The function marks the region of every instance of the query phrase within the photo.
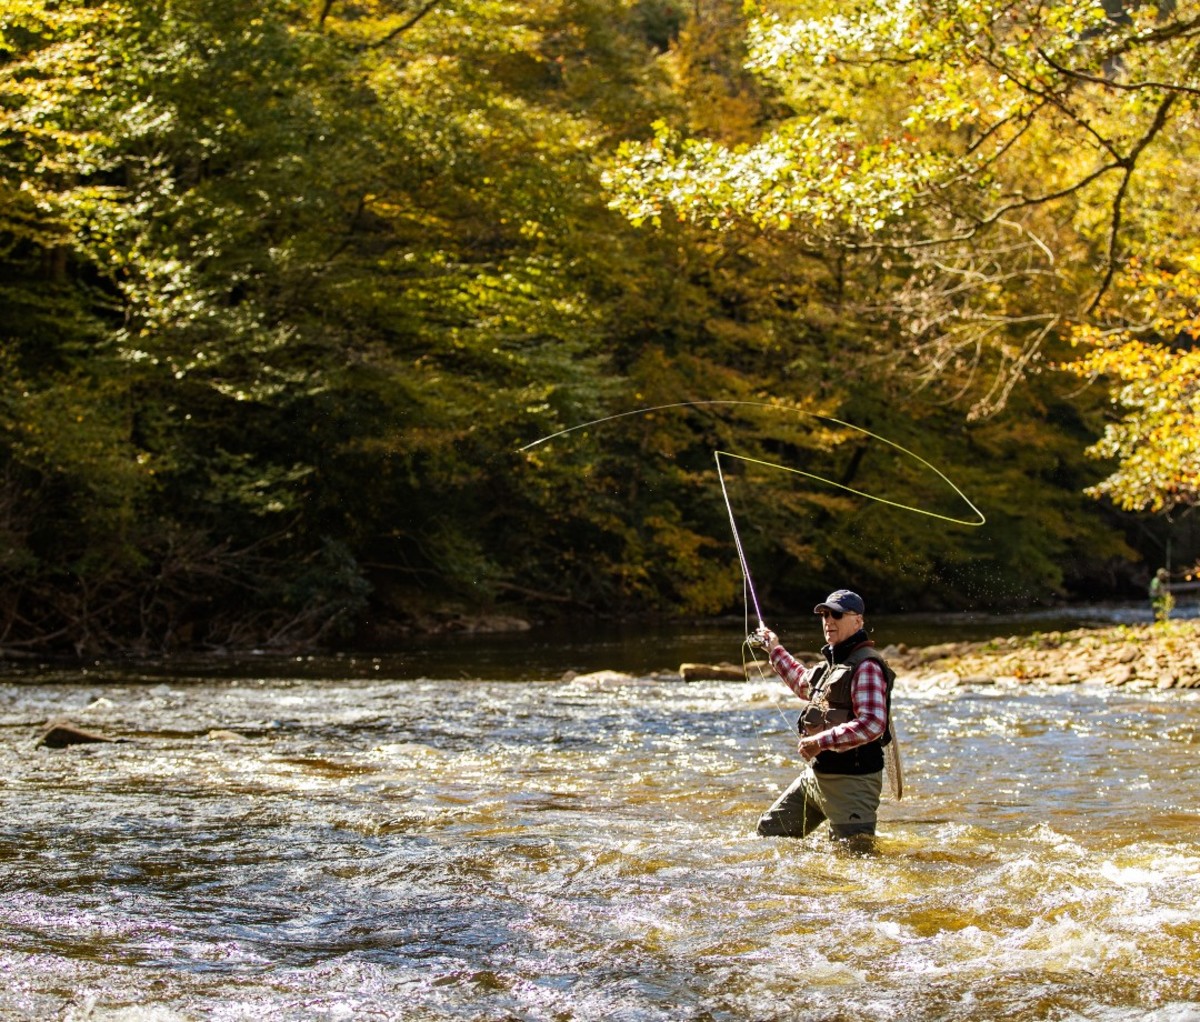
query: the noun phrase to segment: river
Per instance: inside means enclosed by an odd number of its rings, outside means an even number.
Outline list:
[[[901,683],[896,699],[908,789],[902,802],[884,801],[875,852],[844,851],[819,833],[802,842],[756,838],[755,818],[795,773],[789,695],[774,681],[684,684],[669,675],[553,677],[549,646],[531,652],[525,678],[506,668],[463,674],[471,640],[455,640],[446,671],[414,671],[410,655],[229,664],[223,671],[171,665],[11,670],[0,685],[0,1019],[141,1022],[402,1019],[417,1022],[716,1022],[932,1020],[1187,1020],[1200,1018],[1200,836],[1195,787],[1200,701],[1193,690],[1141,693],[1092,687],[923,689]],[[42,722],[60,715],[129,741],[53,750],[33,747]],[[556,667],[597,667],[582,653]]]

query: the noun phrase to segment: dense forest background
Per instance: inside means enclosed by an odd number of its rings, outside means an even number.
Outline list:
[[[838,158],[881,179],[866,123],[752,200],[703,189],[705,168],[661,153],[748,154],[798,121],[835,125],[901,117],[887,105],[928,92],[909,60],[821,62],[788,80],[749,68],[755,12],[738,0],[360,0],[1,1],[0,53],[0,647],[11,652],[298,648],[383,644],[412,629],[464,626],[482,616],[708,615],[740,610],[744,588],[712,452],[719,449],[798,469],[836,484],[729,461],[728,491],[763,608],[804,607],[834,586],[854,585],[877,610],[992,608],[1141,595],[1154,567],[1185,567],[1199,552],[1188,514],[1197,476],[1175,465],[1166,499],[1131,501],[1109,486],[1131,453],[1102,439],[1138,406],[1111,343],[1168,346],[1154,380],[1190,352],[1196,302],[1186,274],[1193,217],[1180,167],[1193,167],[1196,13],[1184,5],[1093,5],[1105,22],[1033,24],[1070,40],[1070,67],[1018,24],[1012,53],[998,43],[987,72],[1014,78],[1001,61],[1040,51],[1067,79],[1027,79],[1037,102],[1008,113],[1013,145],[1029,145],[1046,108],[1085,122],[1118,176],[1082,174],[1077,188],[1061,159],[1023,159],[1002,193],[1055,200],[1007,202],[1003,216],[962,211],[998,178],[996,160],[930,183],[860,196],[838,212],[761,213],[768,194],[849,195],[846,180],[812,181]],[[999,130],[968,128],[950,103],[896,136],[972,154]],[[913,21],[949,34],[921,57],[949,96],[962,17],[931,22],[918,10]],[[1153,49],[1176,80],[1115,88],[1116,70]],[[962,501],[928,465],[838,420],[904,447],[946,475],[987,517],[973,528],[895,506],[969,517]],[[1147,131],[1125,145],[1100,122],[1139,123],[1114,102],[1145,101]],[[772,18],[870,9],[872,5],[770,4]],[[618,418],[521,450],[535,440],[588,421],[683,402],[714,402]],[[957,202],[953,251],[928,235]],[[1161,298],[1183,309],[1166,324],[1142,313]],[[1186,379],[1166,402],[1195,414]]]

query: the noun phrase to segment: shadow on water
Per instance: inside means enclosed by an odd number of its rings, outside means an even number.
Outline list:
[[[575,623],[506,633],[454,633],[414,638],[384,650],[327,657],[280,657],[270,655],[173,661],[160,665],[163,672],[195,671],[205,676],[240,676],[250,669],[269,677],[379,676],[417,678],[517,680],[558,680],[569,672],[583,673],[607,670],[643,675],[676,671],[682,662],[740,663],[747,622],[741,617],[688,621],[602,622]],[[1034,610],[1004,614],[973,612],[868,615],[868,626],[879,647],[901,643],[910,647],[1093,627],[1151,622],[1148,606],[1128,603]],[[823,641],[812,615],[781,617],[771,623],[791,649],[815,651]],[[1177,607],[1174,617],[1184,619],[1200,616],[1200,604]],[[156,665],[146,665],[151,674],[160,673]]]
[[[746,621],[742,618],[728,617],[687,621],[579,622],[507,632],[451,632],[439,635],[416,636],[383,649],[327,654],[286,655],[270,652],[188,655],[125,661],[97,661],[78,668],[17,662],[6,665],[7,678],[19,684],[25,678],[41,683],[50,679],[157,683],[169,680],[257,677],[274,680],[312,680],[372,678],[550,681],[581,673],[612,671],[642,676],[674,674],[681,663],[742,663]],[[901,645],[915,647],[1126,624],[1148,623],[1153,619],[1147,605],[1126,603],[1032,610],[1024,613],[959,612],[868,615],[867,626],[878,646]],[[813,616],[783,616],[769,623],[796,654],[817,652],[823,640]],[[1172,618],[1191,619],[1200,616],[1200,603],[1177,606]]]

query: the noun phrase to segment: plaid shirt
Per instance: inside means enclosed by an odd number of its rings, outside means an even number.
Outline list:
[[[859,664],[851,680],[851,699],[854,719],[834,726],[813,736],[821,750],[844,751],[880,738],[884,734],[887,724],[886,680],[879,662],[868,658]],[[781,646],[776,646],[769,654],[771,666],[788,687],[800,698],[807,700],[810,693],[810,686],[802,680],[806,668]]]

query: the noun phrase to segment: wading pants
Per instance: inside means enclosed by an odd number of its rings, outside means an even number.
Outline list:
[[[810,765],[758,820],[757,833],[762,836],[804,837],[828,818],[832,837],[841,838],[875,834],[877,812],[882,788],[882,771],[864,775],[816,774]]]

